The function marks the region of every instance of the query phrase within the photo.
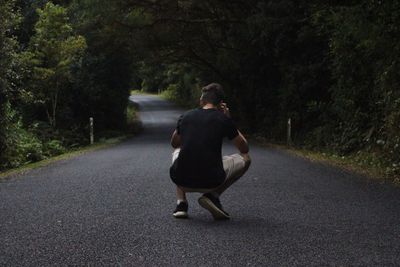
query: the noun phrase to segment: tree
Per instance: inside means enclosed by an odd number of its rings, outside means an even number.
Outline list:
[[[15,29],[19,20],[19,15],[15,7],[15,2],[7,0],[0,0],[0,165],[4,160],[4,156],[8,149],[12,148],[12,144],[9,138],[12,133],[12,125],[15,118],[15,113],[12,108],[11,103],[16,92],[15,84],[17,83],[18,77],[13,66],[17,65],[18,58],[16,53],[17,49],[17,43],[13,35]]]
[[[33,67],[32,80],[33,78],[32,90],[35,96],[36,102],[44,107],[46,112],[49,124],[54,128],[56,127],[57,115],[57,109],[59,101],[60,92],[68,86],[72,79],[71,67],[79,63],[86,48],[86,42],[84,37],[79,35],[75,35],[72,27],[68,21],[67,10],[63,7],[48,2],[43,9],[37,9],[39,18],[35,26],[35,33],[32,38],[29,45],[29,51],[25,56],[31,60]]]

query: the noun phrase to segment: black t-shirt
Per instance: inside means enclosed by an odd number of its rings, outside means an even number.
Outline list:
[[[222,157],[221,153],[223,138],[226,137],[233,139],[238,135],[238,131],[231,119],[221,112],[215,109],[206,109],[198,108],[187,112],[179,118],[177,127],[177,131],[181,138],[181,150],[179,156],[170,169],[170,175],[174,183],[181,186],[192,188],[213,188],[223,183],[226,175],[223,168]]]

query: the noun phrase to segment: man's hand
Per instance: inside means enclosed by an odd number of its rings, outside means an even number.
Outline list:
[[[219,106],[219,110],[224,113],[227,117],[230,117],[230,112],[228,107],[227,104],[222,102]]]

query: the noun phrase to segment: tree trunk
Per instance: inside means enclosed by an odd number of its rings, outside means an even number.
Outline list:
[[[56,84],[56,89],[54,95],[54,97],[52,99],[52,127],[55,128],[56,126],[56,113],[58,98],[59,88],[58,81]]]
[[[46,113],[48,120],[48,121],[51,127],[52,125],[53,127],[52,116],[50,114],[49,109],[47,104],[45,108],[46,109]]]

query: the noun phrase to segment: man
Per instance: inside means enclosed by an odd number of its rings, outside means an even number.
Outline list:
[[[247,170],[250,164],[249,149],[247,141],[242,134],[238,131],[230,117],[229,109],[224,101],[224,95],[222,86],[216,83],[212,83],[203,88],[200,100],[200,108],[188,111],[180,117],[177,127],[172,136],[171,141],[172,148],[175,148],[172,159],[173,163],[170,169],[170,177],[177,186],[177,207],[173,214],[174,218],[188,218],[188,203],[186,197],[186,192],[198,192],[205,193],[197,200],[201,206],[209,211],[216,220],[221,219],[230,219],[229,214],[223,209],[219,199],[222,193],[242,176]],[[222,157],[222,144],[225,136],[232,141],[240,153]]]

